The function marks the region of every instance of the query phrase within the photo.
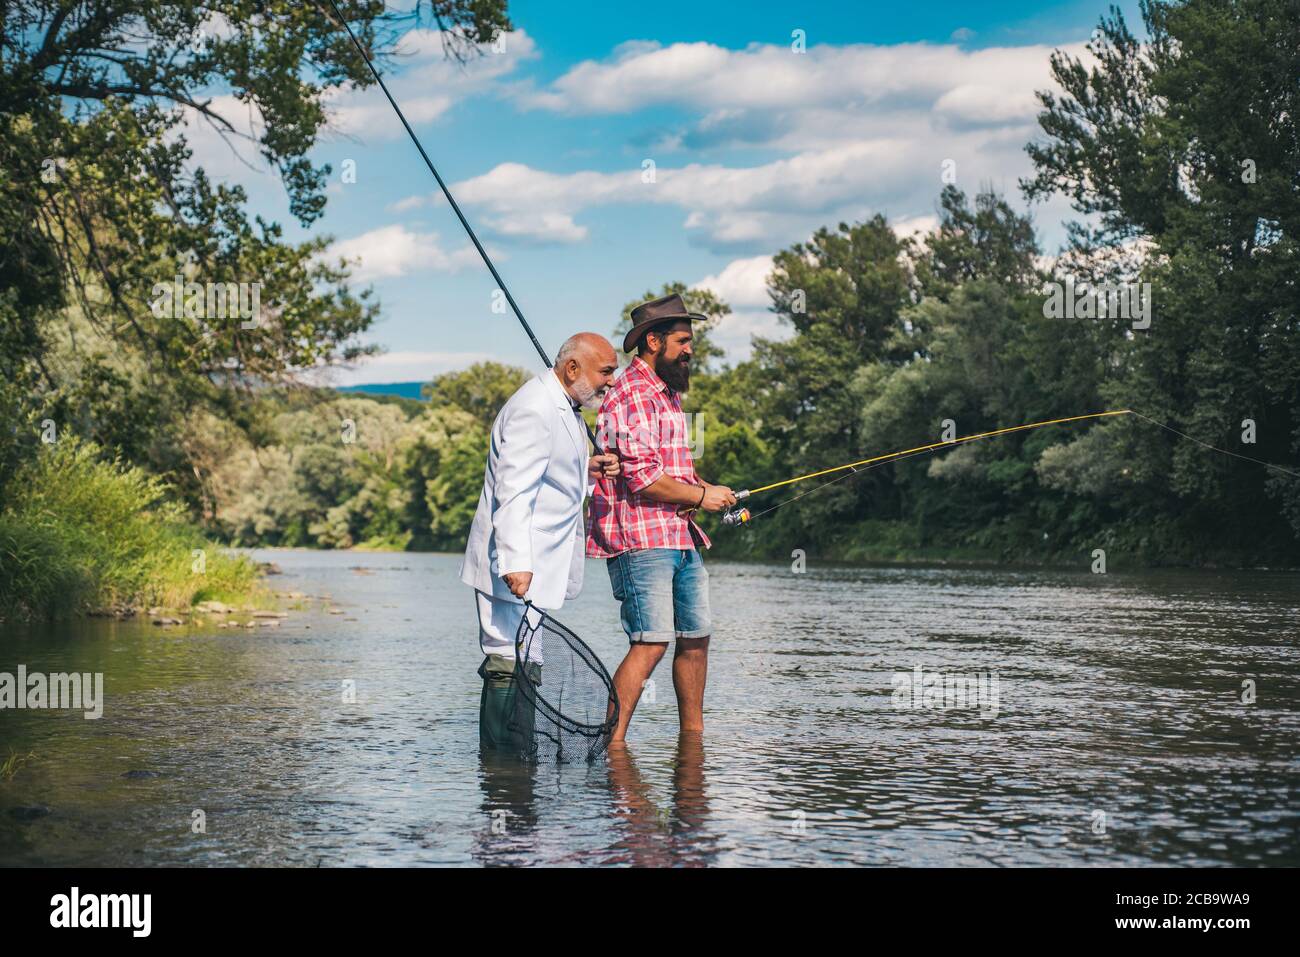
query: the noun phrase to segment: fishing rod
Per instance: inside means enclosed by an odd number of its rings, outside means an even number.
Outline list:
[[[805,474],[752,489],[734,492],[738,502],[751,496],[823,476],[841,472],[849,473],[829,482],[823,483],[794,498],[778,504],[758,514],[765,514],[806,495],[865,470],[892,461],[982,439],[1054,425],[1113,416],[1138,414],[1126,409],[1087,414],[1037,422],[970,435],[877,456],[850,463]],[[748,508],[738,505],[722,514],[723,525],[736,526],[745,524],[755,517]]]
[[[879,456],[799,476],[753,489],[735,492],[737,500],[825,475],[841,472],[849,473],[810,489],[805,495],[864,470],[889,462],[976,440],[1053,425],[1120,415],[1135,415],[1166,430],[1210,449],[1259,464],[1300,479],[1300,473],[1294,473],[1269,463],[1210,445],[1133,410],[1124,409],[1055,419],[986,432]],[[548,370],[554,369],[552,361],[538,340],[490,257],[375,66],[341,12],[336,0],[327,0],[336,20],[343,28],[384,94],[518,320]],[[748,509],[737,505],[722,515],[724,525],[743,525],[753,518]],[[594,449],[602,451],[594,432],[584,419],[584,428]],[[795,500],[791,498],[758,514],[764,514]]]
[[[882,455],[772,483],[752,490],[744,490],[734,493],[738,501],[756,494],[791,485],[822,476],[842,472],[846,473],[753,515],[748,508],[737,505],[722,515],[723,525],[736,526],[745,524],[753,519],[852,476],[890,462],[981,439],[1055,425],[1122,415],[1131,415],[1149,422],[1170,433],[1193,442],[1207,449],[1257,464],[1290,477],[1300,479],[1300,474],[1272,463],[1213,445],[1171,427],[1135,410],[1122,409],[1048,420],[990,431]]]
[[[326,0],[334,12],[334,17],[346,32],[356,50],[368,67],[447,200],[536,350],[548,370],[553,369],[553,363],[534,333],[487,252],[418,138],[387,85],[342,14],[336,0]],[[584,426],[592,446],[598,451],[602,450],[593,431],[584,418]]]

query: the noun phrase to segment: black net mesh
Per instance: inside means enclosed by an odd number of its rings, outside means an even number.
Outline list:
[[[605,754],[618,718],[618,707],[611,677],[597,656],[574,632],[530,603],[524,614],[516,636],[516,652],[514,708],[511,726],[525,759],[545,763],[570,763],[591,762]]]

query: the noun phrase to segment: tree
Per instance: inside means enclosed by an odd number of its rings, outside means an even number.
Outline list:
[[[964,193],[955,186],[947,185],[940,195],[940,220],[937,230],[926,237],[917,262],[918,281],[925,295],[943,298],[962,283],[978,279],[989,279],[1010,287],[1029,288],[1037,279],[1035,259],[1039,251],[1031,219],[1019,214],[991,188],[982,190],[975,196],[973,209]]]
[[[1141,8],[1149,39],[1138,41],[1114,7],[1088,47],[1097,61],[1091,68],[1060,51],[1052,57],[1052,72],[1063,94],[1040,93],[1043,140],[1028,147],[1036,173],[1022,185],[1032,199],[1063,193],[1093,224],[1074,227],[1072,253],[1095,263],[1117,262],[1111,277],[1153,283],[1151,329],[1124,331],[1115,339],[1114,374],[1103,391],[1110,403],[1131,407],[1206,442],[1279,464],[1300,459],[1300,276],[1299,86],[1300,53],[1294,4],[1283,0],[1189,0],[1185,3],[1144,2]],[[1300,533],[1300,482],[1156,432],[1137,447],[1133,475],[1144,484],[1133,492],[1134,513],[1145,503],[1160,502],[1186,541],[1196,541],[1203,555],[1226,543],[1266,552],[1296,547],[1277,517],[1285,513]],[[1119,429],[1108,429],[1113,442],[1134,445]],[[1141,253],[1126,271],[1125,251]],[[1255,443],[1242,442],[1252,422]]]
[[[842,350],[858,361],[903,361],[909,353],[893,346],[896,332],[901,328],[900,312],[914,300],[908,257],[911,241],[899,238],[879,213],[870,220],[850,226],[841,222],[835,232],[823,227],[806,243],[798,243],[776,254],[769,286],[774,311],[800,334],[808,334],[818,325],[842,342]]]
[[[199,405],[236,420],[250,390],[295,379],[302,369],[358,357],[369,350],[356,341],[377,313],[367,294],[351,291],[346,267],[321,260],[330,238],[285,244],[280,225],[247,216],[242,188],[215,185],[193,159],[184,134],[186,117],[202,119],[232,139],[242,134],[214,103],[213,90],[223,90],[259,120],[254,146],[283,179],[292,214],[305,226],[323,214],[329,165],[315,166],[307,157],[327,119],[326,98],[343,85],[366,86],[374,81],[340,26],[315,3],[233,0],[196,3],[167,0],[33,0],[3,4],[0,65],[0,233],[0,378],[32,383],[23,395],[3,394],[8,421],[38,414],[85,432],[190,486],[201,482],[178,454],[177,425],[182,413]],[[418,4],[405,18],[431,16],[459,54],[509,28],[503,0],[436,0]],[[343,5],[361,42],[383,58],[399,24],[378,1],[362,0]],[[31,453],[20,443],[0,446],[8,456]],[[11,460],[0,466],[0,479],[14,467]]]
[[[470,415],[486,433],[490,429],[497,414],[507,401],[533,374],[522,368],[494,362],[481,362],[471,365],[468,369],[440,374],[421,389],[433,408],[448,407],[462,410]]]

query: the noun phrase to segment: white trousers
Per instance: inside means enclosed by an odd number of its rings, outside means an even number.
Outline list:
[[[514,660],[516,656],[515,648],[516,638],[526,607],[521,601],[500,599],[477,590],[475,591],[479,626],[480,647],[484,655],[497,655]],[[527,659],[542,664],[541,645],[540,640],[533,643]],[[532,610],[529,618],[530,624],[535,624],[542,618],[539,612]]]

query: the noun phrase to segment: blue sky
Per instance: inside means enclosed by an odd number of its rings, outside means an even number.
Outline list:
[[[907,3],[872,5],[745,3],[563,4],[516,0],[505,46],[461,67],[445,59],[437,34],[413,30],[402,38],[401,55],[384,68],[389,84],[548,351],[574,330],[612,331],[622,304],[672,279],[713,288],[737,311],[715,334],[734,359],[746,355],[750,336],[784,334],[767,308],[762,284],[772,253],[808,237],[817,227],[882,213],[904,234],[932,224],[946,160],[967,193],[989,183],[1019,200],[1016,182],[1030,170],[1022,145],[1036,133],[1034,90],[1049,85],[1047,58],[1054,47],[1080,51],[1105,8],[1105,3]],[[387,355],[334,377],[339,384],[419,379],[487,357],[535,368],[539,362],[512,316],[491,311],[493,284],[377,87],[336,97],[333,126],[313,156],[334,166],[326,214],[311,230],[335,236],[334,252],[356,260],[359,280],[373,285],[384,311],[369,336]],[[281,185],[244,150],[252,169],[211,132],[196,124],[189,129],[197,160],[218,177],[239,180],[249,190],[252,209],[283,223],[291,240],[309,235],[290,218]],[[1056,252],[1068,206],[1054,202],[1033,210],[1047,253]],[[1140,26],[1134,4],[1122,4],[1131,26]],[[341,181],[346,160],[355,164],[355,182]],[[792,49],[794,30],[804,30],[804,52]],[[654,182],[645,182],[646,161],[654,163]]]

